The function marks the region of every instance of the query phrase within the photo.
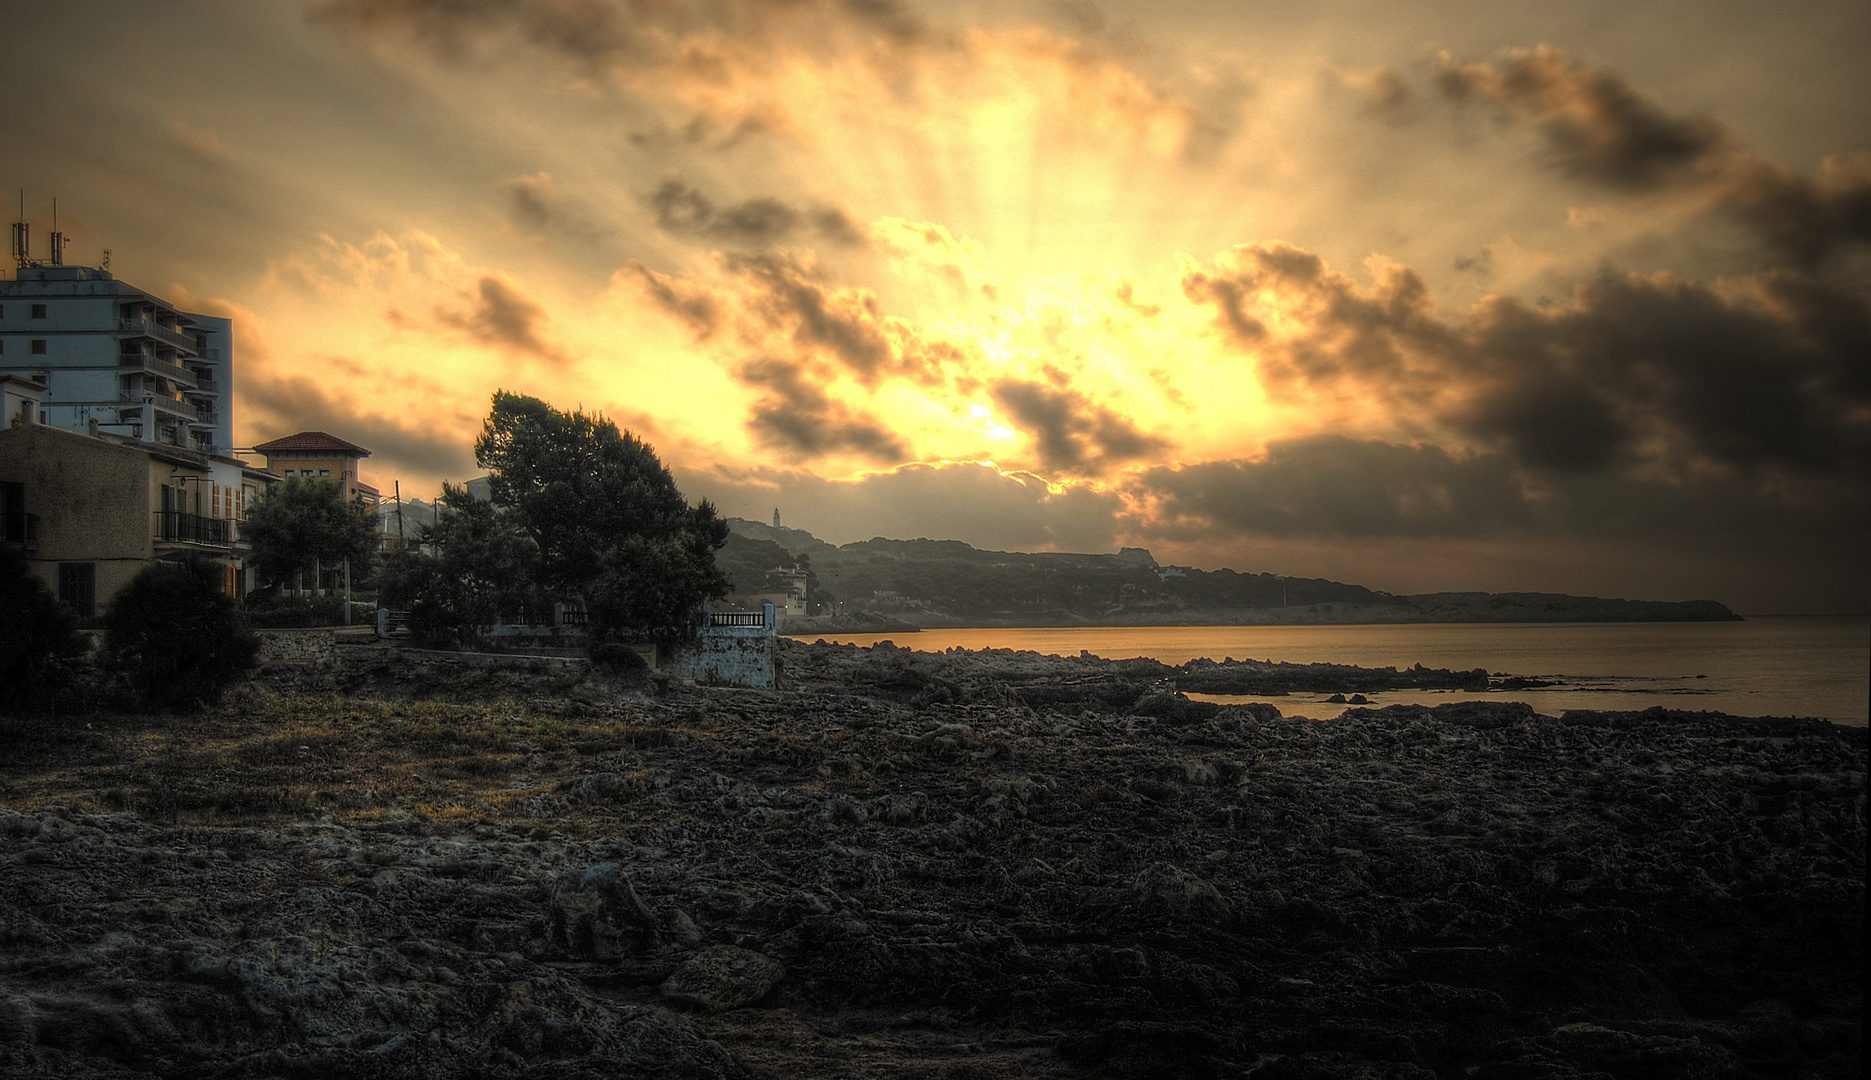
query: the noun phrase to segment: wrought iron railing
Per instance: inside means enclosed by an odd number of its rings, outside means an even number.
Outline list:
[[[157,511],[158,524],[157,531],[159,540],[166,542],[182,542],[224,547],[233,546],[232,521],[176,511]]]

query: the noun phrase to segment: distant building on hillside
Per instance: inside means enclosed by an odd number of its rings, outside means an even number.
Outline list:
[[[89,433],[95,423],[99,432],[223,457],[232,451],[233,329],[228,319],[185,312],[160,297],[117,280],[109,271],[91,267],[36,264],[22,258],[13,281],[0,281],[0,375],[12,375],[43,385],[39,421],[69,431]]]
[[[269,470],[287,479],[302,478],[341,481],[347,498],[360,498],[373,509],[381,502],[378,489],[361,481],[360,463],[371,451],[322,431],[306,431],[256,445],[253,451],[266,455]]]

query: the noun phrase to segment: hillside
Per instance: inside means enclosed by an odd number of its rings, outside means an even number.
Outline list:
[[[1405,596],[1323,579],[1159,565],[1146,549],[1127,548],[1115,554],[1020,553],[979,550],[961,541],[872,539],[836,547],[802,530],[731,518],[731,539],[718,558],[740,590],[759,591],[768,570],[802,561],[811,569],[812,624],[796,629],[898,629],[908,626],[1215,625],[1417,622],[1715,621],[1740,618],[1717,601],[1638,601],[1539,593],[1450,592]]]

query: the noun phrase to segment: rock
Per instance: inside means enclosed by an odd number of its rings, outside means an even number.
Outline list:
[[[722,1012],[739,1008],[759,1000],[781,981],[785,973],[783,965],[767,956],[740,947],[721,945],[708,948],[685,962],[659,988],[662,995],[670,1000],[708,1012]]]
[[[636,892],[628,876],[614,863],[604,863],[567,875],[555,891],[549,919],[554,942],[564,954],[579,959],[612,960],[635,955],[659,944],[659,919]]]

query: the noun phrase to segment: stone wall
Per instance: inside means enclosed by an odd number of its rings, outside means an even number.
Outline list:
[[[259,665],[290,664],[331,667],[336,661],[336,634],[333,628],[292,628],[288,629],[265,629],[257,631],[262,642],[258,658]]]
[[[661,669],[668,674],[704,683],[734,685],[763,688],[774,684],[773,629],[769,626],[705,627],[697,640],[674,655],[665,658]]]

